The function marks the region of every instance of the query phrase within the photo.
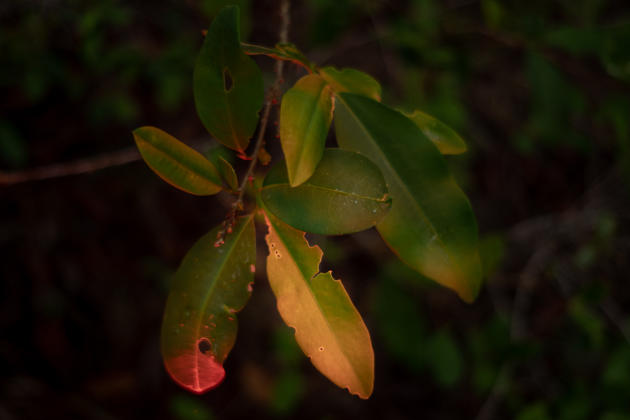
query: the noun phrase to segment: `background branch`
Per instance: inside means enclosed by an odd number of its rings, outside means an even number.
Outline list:
[[[250,164],[239,187],[239,193],[237,198],[232,207],[231,217],[232,221],[237,211],[242,208],[244,195],[246,190],[247,184],[252,176],[257,163],[259,154],[263,144],[269,117],[272,106],[278,102],[277,99],[281,93],[281,89],[283,81],[284,60],[276,60],[275,65],[275,69],[276,77],[274,83],[269,90],[267,96],[261,119],[254,150],[250,158]],[[288,35],[290,20],[289,0],[282,0],[280,7],[280,16],[281,22],[279,32],[279,42],[284,43],[288,42]]]

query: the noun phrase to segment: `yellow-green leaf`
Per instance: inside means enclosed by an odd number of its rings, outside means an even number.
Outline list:
[[[418,110],[410,114],[405,113],[406,116],[414,122],[428,139],[432,141],[443,155],[451,155],[466,153],[467,148],[466,144],[463,140],[453,129],[434,117]]]
[[[318,370],[337,385],[364,399],[369,397],[373,391],[374,371],[374,357],[369,333],[360,315],[352,303],[340,280],[335,280],[330,272],[318,274],[322,253],[319,247],[309,247],[303,233],[285,224],[265,210],[266,219],[269,230],[266,239],[270,253],[267,259],[267,272],[270,283],[277,300],[277,306],[281,316],[287,325],[295,329],[295,338],[301,348]]]
[[[380,84],[373,78],[367,74],[352,68],[346,68],[339,70],[333,67],[326,67],[319,69],[319,73],[333,89],[336,93],[347,92],[358,94],[369,97],[377,101],[381,101],[381,96],[382,90]]]
[[[133,131],[134,140],[143,158],[147,164],[157,175],[170,184],[186,192],[196,195],[210,195],[215,194],[221,190],[221,180],[216,167],[199,153],[164,131],[155,127],[145,126]]]
[[[238,7],[229,6],[222,9],[210,25],[195,65],[193,77],[194,98],[197,112],[206,129],[220,142],[225,146],[243,153],[247,147],[258,123],[258,115],[263,103],[264,92],[262,75],[256,63],[242,51],[239,38]]]
[[[289,185],[285,163],[280,162],[270,170],[264,181],[261,196],[267,208],[285,223],[304,231],[327,235],[336,235],[357,232],[372,227],[383,218],[390,206],[385,181],[378,167],[367,158],[357,153],[338,149],[326,149],[322,158],[314,173],[306,182],[294,188]]]
[[[386,180],[392,200],[392,207],[376,227],[383,238],[400,259],[421,273],[454,290],[468,303],[474,300],[480,287],[482,271],[478,251],[477,227],[472,209],[467,199],[450,174],[443,156],[432,142],[426,138],[416,125],[400,113],[372,99],[349,93],[340,93],[336,102],[335,125],[337,137],[340,147],[364,154],[379,166]]]
[[[218,385],[225,376],[223,363],[234,344],[237,332],[236,313],[242,309],[251,295],[256,251],[253,214],[238,220],[221,246],[217,246],[217,237],[222,226],[216,228],[204,236],[190,249],[173,278],[162,325],[161,343],[165,367],[172,378],[181,386],[194,393],[202,393]]]
[[[328,131],[331,123],[333,106],[332,99],[332,92],[323,78],[314,74],[303,77],[290,89],[286,93],[282,99],[280,115],[280,138],[287,165],[289,179],[292,186],[299,185],[308,179],[314,171],[322,156]]]

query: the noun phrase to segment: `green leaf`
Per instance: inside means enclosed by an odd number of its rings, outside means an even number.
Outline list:
[[[256,63],[241,50],[239,38],[238,19],[238,8],[229,5],[219,13],[210,26],[196,61],[193,78],[194,96],[197,112],[206,129],[221,143],[225,146],[243,153],[257,125],[259,112],[263,103],[264,92],[262,75]]]
[[[318,370],[337,385],[364,399],[369,397],[373,391],[374,371],[374,357],[369,333],[360,315],[352,303],[340,280],[335,280],[330,272],[318,274],[322,253],[321,248],[309,246],[302,232],[287,225],[265,210],[266,219],[269,230],[266,239],[270,252],[267,261],[267,272],[271,287],[276,297],[278,310],[286,324],[295,329],[295,338],[301,348]]]
[[[379,83],[373,78],[367,74],[351,68],[346,68],[339,70],[333,67],[324,67],[319,69],[319,73],[333,89],[336,93],[349,92],[369,97],[377,101],[381,100],[382,89]]]
[[[314,64],[308,60],[302,52],[292,43],[278,43],[274,48],[245,43],[241,43],[244,52],[249,55],[266,55],[277,60],[282,60],[289,61],[302,66],[310,72],[312,72],[315,68]]]
[[[248,55],[266,55],[273,58],[280,59],[284,59],[284,57],[280,57],[281,51],[277,50],[276,48],[263,46],[242,42],[241,43],[241,47],[244,53]]]
[[[359,95],[340,93],[336,108],[336,134],[340,147],[364,154],[379,166],[386,180],[393,206],[377,226],[379,233],[401,260],[424,275],[454,290],[467,302],[473,302],[478,292],[481,280],[481,267],[477,246],[477,229],[473,211],[466,197],[449,173],[444,159],[437,149],[407,117],[373,100]]]
[[[305,377],[298,371],[293,368],[288,370],[283,370],[277,377],[273,387],[273,393],[271,402],[272,410],[278,415],[287,415],[294,411],[296,407],[300,402],[304,395],[306,390],[305,381]]]
[[[314,171],[322,156],[328,131],[331,123],[333,106],[332,97],[332,92],[324,79],[317,75],[312,74],[303,77],[290,89],[283,95],[280,114],[280,127],[279,131],[282,148],[286,159],[289,179],[292,186],[298,186],[309,178]]]
[[[186,394],[180,393],[172,396],[170,403],[170,411],[173,419],[180,420],[213,420],[214,418],[207,404],[203,401],[193,396]]]
[[[400,286],[398,280],[403,276],[393,277],[385,273],[379,276],[379,281],[370,294],[373,298],[372,316],[376,324],[380,344],[390,355],[392,360],[399,362],[406,370],[418,375],[424,366],[423,350],[426,340],[426,321],[419,309],[420,305],[417,299],[411,294]],[[402,265],[402,263],[396,261],[397,264]]]
[[[231,190],[235,191],[238,190],[238,178],[231,162],[234,162],[234,152],[222,146],[218,145],[206,153],[207,158],[214,164],[223,180]]]
[[[440,152],[444,155],[452,155],[464,153],[467,149],[465,142],[455,131],[445,124],[432,116],[417,110],[410,114],[404,114],[415,123],[426,137],[433,142]]]
[[[235,171],[232,165],[226,160],[222,157],[218,156],[218,168],[220,173],[222,177],[226,182],[229,187],[234,191],[238,190],[239,186],[238,183],[238,179]]]
[[[293,189],[289,183],[285,164],[281,161],[271,169],[264,180],[261,197],[268,209],[276,216],[289,225],[304,231],[327,235],[336,235],[357,232],[372,227],[383,218],[390,206],[385,181],[378,167],[368,159],[359,154],[339,149],[326,149],[323,157],[313,175],[304,183]]]
[[[516,420],[549,420],[552,418],[549,414],[547,404],[543,401],[539,401],[529,405],[522,409],[516,418]]]
[[[315,68],[314,64],[309,61],[302,52],[298,49],[296,45],[292,43],[277,43],[276,47],[282,54],[285,57],[296,64],[304,66],[307,70],[311,71]]]
[[[175,187],[194,195],[210,195],[215,194],[221,190],[221,180],[218,172],[214,165],[199,153],[164,131],[155,127],[145,126],[133,131],[134,140],[144,160],[153,171],[164,180]]]
[[[446,329],[437,333],[429,338],[426,343],[425,354],[427,365],[432,372],[437,383],[444,388],[451,388],[456,385],[462,376],[463,366],[463,362],[462,357],[455,340]]]
[[[186,255],[174,276],[165,311],[162,327],[162,353],[167,371],[178,384],[194,393],[202,393],[218,385],[225,376],[223,363],[234,344],[237,331],[236,313],[242,309],[251,295],[256,251],[253,214],[237,221],[231,232],[226,235],[225,242],[219,247],[215,243],[222,226],[217,227],[199,240]]]

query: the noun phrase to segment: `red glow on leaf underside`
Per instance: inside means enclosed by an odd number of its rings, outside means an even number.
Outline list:
[[[211,354],[206,354],[194,352],[194,354],[188,353],[164,360],[166,369],[174,381],[184,388],[194,393],[199,394],[203,393],[217,386],[225,378],[225,371],[222,365],[216,362]]]

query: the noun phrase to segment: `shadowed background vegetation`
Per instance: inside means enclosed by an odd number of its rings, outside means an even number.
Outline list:
[[[187,394],[166,376],[159,351],[159,330],[170,278],[189,246],[226,216],[229,196],[194,198],[163,183],[141,161],[88,174],[0,186],[0,417],[5,419],[80,418],[232,419],[245,417],[327,419],[362,418],[630,420],[630,132],[630,4],[621,0],[480,0],[310,0],[292,2],[290,37],[314,62],[363,70],[383,82],[384,101],[404,110],[423,109],[455,128],[468,143],[468,153],[447,158],[454,174],[470,199],[478,219],[485,278],[479,299],[471,306],[402,265],[371,230],[345,237],[310,237],[324,249],[323,268],[342,278],[370,331],[376,356],[375,392],[367,402],[335,387],[305,360],[279,316],[265,275],[263,229],[258,230],[259,258],[253,297],[240,315],[237,343],[226,363],[227,379],[216,389],[202,396]],[[196,114],[192,94],[192,67],[206,27],[226,1],[31,0],[0,3],[0,171],[7,173],[116,152],[133,146],[132,128],[153,124],[206,149],[212,144]],[[243,39],[266,46],[276,43],[279,21],[277,1],[240,1]],[[272,61],[257,56],[269,86],[273,78]],[[285,89],[304,72],[288,64]],[[279,145],[272,132],[266,142],[272,155],[279,156]]]

